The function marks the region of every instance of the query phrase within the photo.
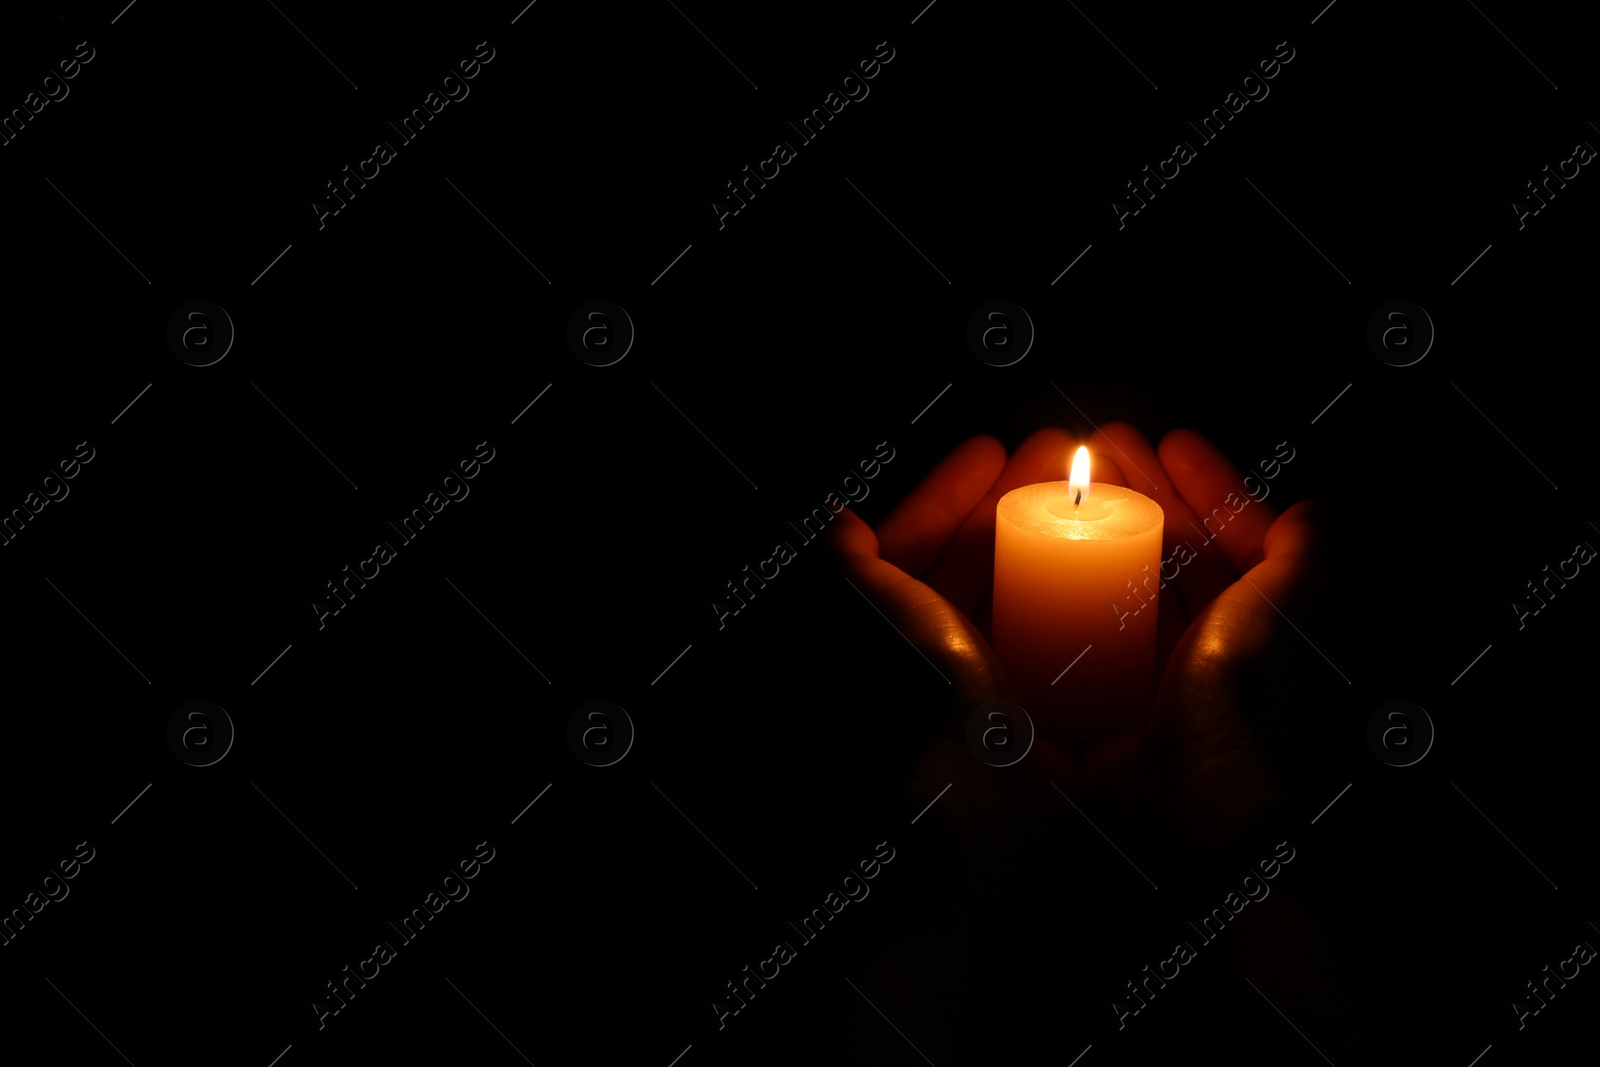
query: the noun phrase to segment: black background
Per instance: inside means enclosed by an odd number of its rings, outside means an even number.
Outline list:
[[[781,6],[470,4],[403,13],[388,7],[139,3],[7,16],[0,104],[9,111],[84,39],[96,56],[0,155],[7,330],[0,507],[10,510],[81,440],[96,457],[0,554],[6,627],[3,908],[85,839],[97,857],[0,955],[8,1040],[80,1062],[317,1062],[392,1053],[489,1063],[642,1062],[924,1061],[904,1021],[838,1050],[825,1035],[872,993],[844,982],[879,929],[933,907],[938,831],[900,791],[916,750],[938,729],[945,685],[812,545],[722,630],[709,601],[882,441],[895,451],[857,511],[873,522],[958,441],[991,432],[1011,447],[1046,424],[1086,437],[1107,422],[1202,431],[1244,468],[1293,445],[1271,504],[1315,496],[1341,518],[1344,619],[1303,633],[1328,661],[1284,707],[1331,695],[1340,710],[1301,779],[1321,802],[1276,813],[1305,860],[1289,876],[1337,887],[1318,922],[1368,939],[1351,981],[1388,990],[1341,1031],[1295,1034],[1295,992],[1262,987],[1253,1027],[1211,1020],[1242,977],[1219,964],[1118,1031],[1105,1002],[1206,905],[1168,892],[1188,875],[1157,854],[1136,857],[1156,892],[1096,836],[1044,898],[985,904],[1029,966],[995,967],[970,1021],[999,1063],[1043,1052],[1064,1063],[1260,1050],[1307,1062],[1540,1062],[1586,1031],[1598,1001],[1587,971],[1519,1032],[1508,1001],[1594,929],[1590,581],[1586,570],[1520,630],[1511,598],[1581,541],[1600,544],[1586,429],[1596,198],[1587,167],[1519,231],[1512,197],[1597,133],[1587,44],[1565,13],[1456,4],[1414,13],[1365,2],[1222,10],[967,4]],[[908,858],[722,1031],[707,1002],[884,839]],[[307,1002],[482,840],[497,851],[471,889],[320,1032]],[[460,500],[320,630],[310,602],[482,440],[496,452]],[[1284,40],[1295,49],[1270,88],[1120,230],[1109,202]],[[709,202],[884,40],[895,52],[858,100],[721,229]],[[482,40],[496,53],[454,103],[320,229],[310,203]],[[1367,715],[1394,697],[1426,707],[1439,734],[1423,764],[1391,769],[1366,747]],[[193,769],[166,747],[167,716],[191,698],[223,705],[238,731],[225,762]],[[591,698],[626,707],[638,737],[617,766],[585,767],[566,745],[567,716]],[[966,346],[967,315],[995,297],[1027,308],[1038,339],[1017,365],[990,367]],[[638,336],[621,363],[586,366],[565,343],[568,314],[591,298],[626,307]],[[166,346],[167,316],[191,298],[223,305],[238,333],[224,361],[196,369]],[[1427,308],[1438,337],[1421,363],[1389,366],[1365,342],[1368,314],[1393,298]],[[1094,955],[1074,951],[1087,927],[1112,943]]]

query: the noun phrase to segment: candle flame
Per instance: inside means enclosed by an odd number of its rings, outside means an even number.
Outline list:
[[[1075,506],[1081,505],[1082,501],[1088,497],[1090,492],[1089,451],[1085,446],[1080,446],[1072,459],[1068,481],[1068,494],[1073,500]]]

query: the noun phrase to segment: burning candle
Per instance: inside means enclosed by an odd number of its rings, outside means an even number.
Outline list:
[[[1156,683],[1157,600],[1164,514],[1157,502],[1129,488],[1089,481],[1088,448],[1078,447],[1067,481],[1033,484],[1007,492],[997,504],[992,645],[1015,688],[1019,702],[1035,717],[1043,734],[1060,742],[1090,739],[1138,727],[1148,712]]]

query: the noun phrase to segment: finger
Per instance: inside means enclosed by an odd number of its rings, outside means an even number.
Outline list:
[[[1206,604],[1235,580],[1235,573],[1198,521],[1164,470],[1157,455],[1140,432],[1131,425],[1119,422],[1105,425],[1098,430],[1091,442],[1098,450],[1118,457],[1129,477],[1130,487],[1153,498],[1163,509],[1162,566],[1162,590],[1172,589],[1175,580],[1185,617],[1193,619]],[[1175,564],[1178,570],[1173,580],[1165,576]]]
[[[952,604],[927,585],[876,555],[872,548],[877,538],[862,520],[847,508],[838,513],[828,539],[850,584],[899,634],[885,638],[891,642],[907,641],[933,667],[950,687],[958,708],[976,708],[992,698],[1012,699],[1013,695],[984,638]]]
[[[1201,526],[1213,537],[1236,573],[1242,574],[1261,561],[1263,539],[1276,517],[1274,509],[1251,497],[1239,472],[1221,451],[1197,433],[1184,429],[1171,430],[1161,442],[1158,451],[1160,462],[1185,501],[1200,519]]]
[[[1077,443],[1062,430],[1046,427],[1034,433],[1018,448],[981,501],[972,509],[927,575],[929,584],[970,616],[993,584],[996,509],[1000,498],[1013,489],[1039,482],[1065,480],[1067,467]]]
[[[1320,504],[1307,500],[1293,505],[1274,522],[1264,538],[1265,558],[1241,578],[1240,584],[1250,586],[1250,592],[1239,591],[1239,595],[1267,601],[1274,617],[1287,623],[1350,685],[1350,680],[1318,645],[1339,641],[1337,631],[1314,638],[1291,619],[1298,618],[1312,630],[1317,628],[1311,620],[1301,617],[1299,612],[1309,604],[1311,617],[1315,617],[1318,603],[1327,604],[1327,583],[1318,580],[1321,558],[1328,549],[1328,514]]]
[[[1344,676],[1323,649],[1337,653],[1317,619],[1319,557],[1327,551],[1327,514],[1314,502],[1304,501],[1283,512],[1264,535],[1264,559],[1209,603],[1203,614],[1186,630],[1173,653],[1178,666],[1166,669],[1152,716],[1139,731],[1096,741],[1084,747],[1077,781],[1118,790],[1129,799],[1147,794],[1157,776],[1171,784],[1174,769],[1188,767],[1178,778],[1177,810],[1187,833],[1201,839],[1212,837],[1234,820],[1225,811],[1246,812],[1272,789],[1255,759],[1238,759],[1241,752],[1259,742],[1258,754],[1268,753],[1288,735],[1265,742],[1255,730],[1263,720],[1248,726],[1239,714],[1241,694],[1250,686],[1257,692],[1280,692],[1325,663]],[[1285,641],[1293,656],[1262,658],[1274,640]],[[1267,669],[1246,683],[1248,671]]]
[[[1091,481],[1101,481],[1099,466],[1093,463],[1094,457],[1101,456],[1117,464],[1127,478],[1122,484],[1152,496],[1163,486],[1169,484],[1163,476],[1159,463],[1144,437],[1135,427],[1123,422],[1114,422],[1098,428],[1088,442],[1091,452]]]
[[[840,559],[861,556],[876,558],[880,556],[880,539],[871,527],[857,516],[849,507],[841,510],[827,529],[827,544]]]
[[[1322,548],[1326,536],[1327,516],[1325,509],[1316,501],[1306,500],[1292,506],[1270,526],[1263,540],[1265,561],[1294,563],[1311,561]]]
[[[1090,449],[1091,482],[1100,482],[1129,488],[1130,483],[1122,469],[1112,455]]]
[[[1247,661],[1263,647],[1272,626],[1280,622],[1292,622],[1284,612],[1294,610],[1294,603],[1316,570],[1315,565],[1326,539],[1326,512],[1314,501],[1302,501],[1281,514],[1264,536],[1265,558],[1218,598],[1218,615],[1227,620],[1223,628],[1231,633],[1227,657]],[[1301,637],[1312,640],[1301,630]]]
[[[976,436],[957,447],[919,482],[878,526],[878,544],[882,557],[913,576],[925,574],[965,519],[998,478],[1006,464],[1005,447],[992,436]]]

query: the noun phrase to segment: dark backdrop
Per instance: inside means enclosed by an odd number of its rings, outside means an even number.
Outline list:
[[[1415,14],[1360,1],[1218,10],[967,4],[749,6],[520,4],[398,8],[112,2],[5,17],[0,105],[53,93],[0,150],[7,334],[0,507],[19,507],[82,441],[94,457],[0,551],[7,616],[4,907],[10,910],[83,841],[95,858],[0,951],[8,1042],[41,1044],[76,1062],[326,1063],[379,1053],[498,1062],[732,1063],[800,1058],[864,994],[839,980],[941,877],[934,829],[900,793],[916,751],[939,729],[944,684],[812,545],[721,629],[711,600],[882,442],[894,453],[857,510],[873,522],[955,443],[981,432],[1014,445],[1047,424],[1085,437],[1107,421],[1202,431],[1243,467],[1293,446],[1271,504],[1315,496],[1340,516],[1343,620],[1306,636],[1329,661],[1281,700],[1337,708],[1299,774],[1332,808],[1277,811],[1313,879],[1344,887],[1317,921],[1371,941],[1355,972],[1398,995],[1352,1032],[1406,1031],[1406,1054],[1437,1062],[1537,1062],[1587,1029],[1597,995],[1581,977],[1520,1031],[1509,1005],[1525,982],[1593,936],[1591,582],[1585,570],[1520,627],[1514,597],[1599,532],[1586,430],[1596,199],[1585,167],[1518,225],[1523,186],[1595,139],[1586,46],[1568,15],[1463,4]],[[1293,994],[1259,1004],[1261,1032],[1206,1026],[1214,988],[1174,994],[1122,1034],[1105,1004],[1202,901],[1150,890],[1107,848],[1060,872],[1060,908],[991,904],[1030,967],[992,973],[995,1050],[1046,1037],[1060,1062],[1139,1062],[1159,1046],[1211,1055],[1275,1040],[1305,1063],[1400,1057],[1343,1033],[1292,1034]],[[724,1029],[707,1004],[880,840],[911,859]],[[453,904],[320,1031],[310,1003],[481,841],[495,856]],[[321,627],[314,601],[482,441],[494,457],[418,537]],[[1138,213],[1119,218],[1113,201],[1283,41],[1294,59]],[[858,99],[720,225],[714,201],[882,41],[894,50]],[[1425,707],[1437,737],[1424,763],[1385,767],[1365,742],[1368,715],[1391,698]],[[187,767],[167,743],[168,718],[190,699],[223,707],[236,735],[223,762]],[[568,718],[590,699],[626,708],[633,745],[614,767],[586,767],[568,746]],[[993,298],[1025,307],[1035,338],[1019,363],[993,367],[967,344],[968,316]],[[635,338],[619,363],[588,366],[567,342],[569,316],[591,299],[625,308]],[[235,337],[221,362],[188,366],[167,342],[168,319],[191,299],[225,308]],[[1419,363],[1368,344],[1368,317],[1392,299],[1424,309],[1436,337]],[[484,40],[494,56],[410,144],[387,130]],[[395,157],[320,225],[312,202],[386,137]],[[915,1035],[883,1023],[883,1062],[922,1062]],[[1074,953],[1075,929],[1126,930],[1089,962]],[[84,40],[94,54],[65,85],[40,81]],[[1186,884],[1177,860],[1139,856],[1155,883]],[[1077,893],[1115,898],[1115,924]],[[1050,993],[1075,968],[1083,995]]]

